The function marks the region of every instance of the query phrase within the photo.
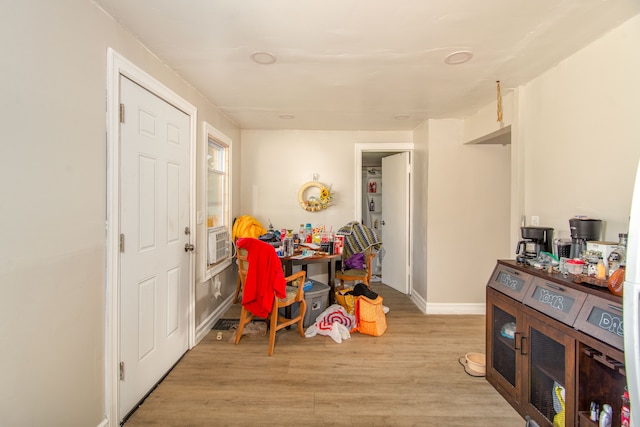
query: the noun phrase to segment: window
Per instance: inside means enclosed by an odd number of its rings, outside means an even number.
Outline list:
[[[205,279],[212,277],[230,264],[231,212],[231,187],[230,183],[231,153],[231,140],[211,126],[205,123],[207,143],[206,162],[206,230],[207,242]]]

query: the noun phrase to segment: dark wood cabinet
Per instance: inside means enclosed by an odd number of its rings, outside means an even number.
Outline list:
[[[614,426],[620,426],[620,400],[625,384],[623,352],[614,345],[622,332],[615,317],[622,304],[621,299],[598,289],[594,289],[577,284],[559,274],[551,274],[509,261],[499,261],[487,285],[486,330],[487,381],[524,417],[528,417],[541,426],[552,426],[555,418],[564,404],[564,426],[593,425],[587,417],[591,402],[608,403],[614,408]]]

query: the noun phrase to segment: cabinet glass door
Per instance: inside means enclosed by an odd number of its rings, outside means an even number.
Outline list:
[[[516,349],[515,342],[516,318],[499,307],[494,305],[492,307],[493,313],[492,335],[493,349],[491,356],[493,369],[499,373],[511,386],[516,387]]]
[[[529,336],[530,341],[529,350],[529,403],[550,423],[554,423],[554,417],[561,412],[564,406],[565,384],[565,366],[566,350],[564,345],[534,327],[530,327]],[[557,423],[565,426],[564,422],[560,423]],[[559,421],[562,416],[557,416]]]

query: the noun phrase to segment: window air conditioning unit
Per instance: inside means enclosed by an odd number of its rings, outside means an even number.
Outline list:
[[[229,232],[222,227],[214,229],[210,229],[208,232],[208,244],[207,248],[208,256],[208,264],[211,265],[219,262],[229,257]]]

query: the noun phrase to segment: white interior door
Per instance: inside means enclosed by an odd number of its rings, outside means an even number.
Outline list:
[[[185,244],[190,243],[189,234],[190,120],[189,116],[122,75],[120,81],[121,102],[124,107],[124,121],[120,125],[120,225],[121,239],[119,293],[120,317],[119,321],[121,377],[119,385],[119,415],[121,421],[188,349],[189,271],[191,252],[185,252]]]
[[[385,252],[382,262],[383,283],[405,294],[409,294],[409,238],[410,234],[409,207],[410,161],[408,152],[403,152],[394,155],[382,158],[382,210],[381,235]]]

